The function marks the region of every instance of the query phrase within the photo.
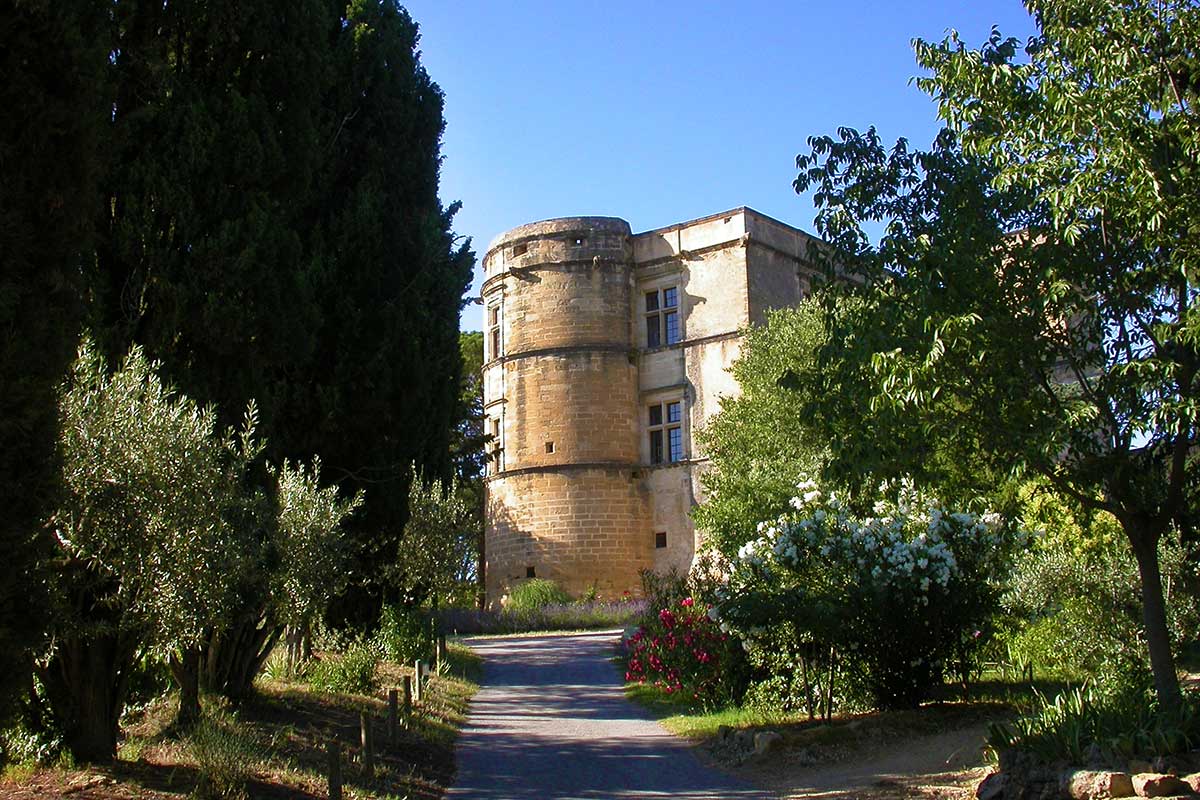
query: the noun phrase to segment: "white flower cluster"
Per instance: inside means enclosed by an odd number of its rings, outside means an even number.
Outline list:
[[[989,553],[1000,553],[1009,533],[998,514],[977,515],[950,511],[906,486],[898,487],[896,502],[875,504],[874,516],[860,520],[853,518],[835,496],[825,496],[812,480],[799,483],[796,497],[790,502],[796,512],[758,526],[758,537],[741,548],[737,556],[742,564],[768,573],[773,563],[790,570],[799,570],[810,564],[836,564],[862,581],[918,591],[924,604],[931,590],[944,590],[961,571],[960,556],[967,552],[977,565],[989,560]]]

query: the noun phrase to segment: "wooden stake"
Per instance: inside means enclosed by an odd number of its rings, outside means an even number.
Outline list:
[[[371,720],[366,712],[360,712],[360,724],[362,755],[362,765],[365,772],[370,773],[373,768],[374,755],[373,750],[373,742],[371,726]]]
[[[327,746],[328,770],[328,795],[331,800],[342,800],[342,779],[340,745],[335,741],[330,741]]]
[[[397,742],[397,725],[398,703],[398,694],[397,689],[393,688],[388,690],[388,727],[389,749],[395,749]]]

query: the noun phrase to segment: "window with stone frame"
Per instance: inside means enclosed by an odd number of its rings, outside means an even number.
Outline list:
[[[501,338],[501,313],[499,304],[488,306],[489,344],[489,360],[497,359],[502,355]]]
[[[669,400],[652,404],[647,407],[650,463],[656,464],[681,462],[684,458],[682,415],[682,400]]]
[[[503,470],[502,421],[498,415],[489,419],[489,428],[490,440],[488,444],[489,454],[489,459],[492,475]]]
[[[675,344],[681,341],[682,337],[679,309],[679,287],[665,287],[644,293],[646,347],[651,348]]]

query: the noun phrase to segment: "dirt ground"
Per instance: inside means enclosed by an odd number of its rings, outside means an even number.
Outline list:
[[[930,710],[934,716],[933,725],[912,729],[901,719],[879,724],[875,720],[783,732],[784,744],[765,756],[745,759],[741,764],[717,747],[701,747],[701,757],[711,761],[733,775],[776,793],[780,798],[820,798],[824,800],[900,800],[907,797],[928,800],[967,800],[989,770],[983,750],[989,711],[952,709],[946,711]]]

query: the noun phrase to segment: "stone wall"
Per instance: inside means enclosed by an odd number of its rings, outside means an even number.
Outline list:
[[[551,578],[572,594],[581,594],[594,587],[605,597],[620,596],[623,592],[640,593],[639,570],[653,566],[653,544],[648,517],[649,492],[628,467],[546,468],[528,472],[507,473],[488,482],[487,590],[490,603],[500,603],[513,584],[525,579],[531,566],[537,577]]]

